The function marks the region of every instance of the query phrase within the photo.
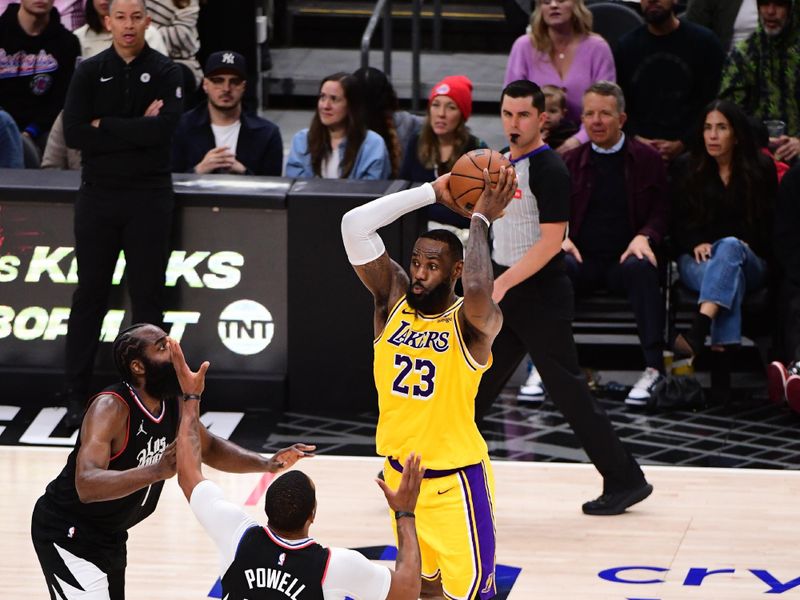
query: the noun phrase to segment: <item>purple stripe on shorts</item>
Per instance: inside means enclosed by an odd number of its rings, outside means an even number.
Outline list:
[[[481,577],[476,589],[470,590],[469,599],[488,600],[496,595],[495,568],[495,546],[496,540],[492,505],[489,487],[483,462],[464,468],[459,474],[462,480],[469,488],[472,501],[469,507],[469,516],[470,524],[477,533],[478,550],[481,572]]]

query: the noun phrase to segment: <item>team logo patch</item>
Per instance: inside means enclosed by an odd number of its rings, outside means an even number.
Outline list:
[[[146,73],[142,73],[140,77],[140,81],[143,83],[147,83],[150,81],[151,77],[149,73],[145,72]]]
[[[235,64],[235,59],[234,54],[230,53],[224,53],[222,57],[222,62],[226,64],[231,64],[231,65]]]
[[[449,94],[450,90],[450,86],[447,84],[441,84],[435,89],[435,93],[438,95],[445,95]]]
[[[52,76],[45,74],[39,74],[32,78],[30,86],[33,94],[39,96],[45,94],[52,86],[53,80]]]

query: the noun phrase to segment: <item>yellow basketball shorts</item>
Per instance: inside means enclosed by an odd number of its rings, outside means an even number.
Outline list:
[[[433,581],[440,577],[445,597],[454,600],[487,600],[496,595],[495,572],[494,479],[488,455],[481,463],[447,471],[426,471],[415,511],[417,533],[421,552],[422,578]],[[384,469],[385,482],[394,490],[399,486],[402,467],[398,461],[387,458]],[[396,539],[396,525],[392,517],[392,523]]]

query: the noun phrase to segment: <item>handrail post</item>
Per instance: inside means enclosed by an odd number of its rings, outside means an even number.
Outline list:
[[[365,68],[369,66],[369,52],[371,39],[378,22],[379,17],[387,4],[387,0],[378,0],[366,27],[361,39],[361,45],[360,49],[361,57],[361,67]],[[388,26],[384,20],[384,31]],[[384,41],[384,52],[386,52],[385,39]],[[387,13],[383,13],[385,19]],[[384,57],[384,64],[386,60]]]
[[[415,113],[419,108],[420,84],[420,55],[421,37],[420,33],[421,11],[421,6],[422,0],[413,0],[412,5],[412,87],[411,108]]]
[[[384,72],[387,78],[391,79],[392,61],[391,51],[392,47],[392,25],[391,0],[387,0],[384,4],[383,17],[383,60]]]

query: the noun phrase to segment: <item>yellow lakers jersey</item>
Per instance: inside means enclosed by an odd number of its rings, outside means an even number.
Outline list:
[[[380,409],[376,442],[378,454],[403,461],[412,451],[421,455],[423,464],[429,469],[446,469],[462,467],[480,462],[487,455],[487,447],[474,422],[474,402],[482,374],[491,364],[491,356],[485,365],[480,364],[469,354],[457,318],[464,299],[459,299],[440,315],[423,315],[409,307],[404,295],[389,314],[384,330],[374,343],[374,374]]]

